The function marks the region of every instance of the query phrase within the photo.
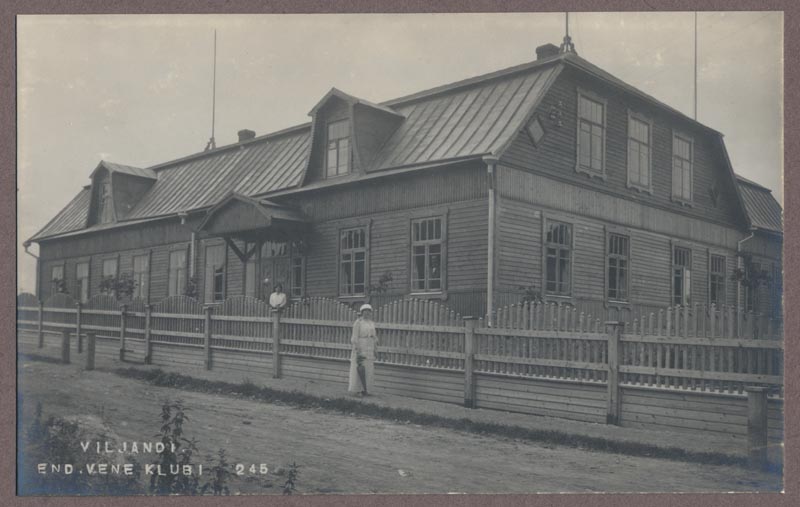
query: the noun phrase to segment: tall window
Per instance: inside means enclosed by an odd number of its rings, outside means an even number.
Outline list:
[[[172,296],[184,294],[187,279],[186,274],[187,254],[187,250],[179,250],[170,252],[169,263],[168,288],[168,295]]]
[[[225,296],[225,245],[215,245],[211,246],[207,246],[205,252],[205,281],[204,285],[205,299],[206,303],[223,301]]]
[[[605,105],[601,102],[589,98],[583,95],[579,95],[578,124],[578,169],[591,173],[603,174],[604,170],[605,120]]]
[[[746,269],[748,270],[747,277],[751,281],[749,285],[745,285],[745,311],[756,311],[758,306],[760,306],[758,300],[760,286],[760,282],[754,282],[754,280],[758,280],[761,278],[762,270],[762,265],[758,262],[751,262]]]
[[[342,120],[327,124],[327,147],[326,176],[331,177],[349,173],[350,157],[350,148],[349,143],[350,129],[348,120]]]
[[[673,305],[687,305],[691,303],[691,251],[686,248],[676,246],[673,250]]]
[[[102,276],[104,280],[107,280],[116,278],[118,273],[118,263],[116,258],[103,260],[102,269]],[[115,291],[112,289],[105,291],[109,294],[114,295]]]
[[[53,266],[51,272],[51,295],[59,293],[64,280],[64,268],[62,264],[57,266]]]
[[[443,221],[441,217],[412,220],[412,259],[411,263],[412,269],[411,277],[412,291],[418,292],[423,291],[442,291],[443,241]]]
[[[650,123],[629,115],[628,138],[628,180],[630,185],[639,188],[646,190],[650,190],[651,186],[651,128]]]
[[[254,297],[259,297],[259,285],[260,285],[258,272],[259,252],[254,250],[253,252],[247,260],[245,264],[245,296]],[[250,252],[257,246],[253,243],[245,243],[245,254]]]
[[[147,300],[149,295],[149,254],[143,254],[145,255],[133,256],[133,272],[134,288],[133,297]]]
[[[113,221],[113,214],[111,198],[111,188],[110,175],[106,174],[102,174],[96,181],[99,186],[97,193],[97,215],[99,223],[105,223]]]
[[[559,295],[570,295],[572,235],[570,224],[548,221],[547,225],[545,243],[545,288],[547,293]]]
[[[629,263],[629,237],[617,234],[610,234],[608,240],[608,299],[616,301],[627,301],[628,297]]]
[[[86,302],[89,298],[89,269],[90,265],[89,262],[81,262],[76,265],[76,277],[77,295],[80,299],[81,302]]]
[[[692,180],[693,166],[692,142],[689,138],[676,134],[673,137],[673,162],[672,181],[673,179],[672,191],[673,197],[680,201],[689,202],[692,200]]]
[[[304,268],[305,264],[303,256],[295,255],[291,259],[291,291],[290,293],[291,297],[302,297],[304,292]]]
[[[709,278],[709,302],[712,304],[720,305],[725,303],[725,272],[726,264],[725,257],[721,255],[710,255]]]
[[[366,258],[367,254],[366,241],[366,227],[343,230],[340,237],[340,295],[345,296],[365,295],[366,273]]]

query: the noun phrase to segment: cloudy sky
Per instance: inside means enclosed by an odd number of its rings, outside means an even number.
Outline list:
[[[216,137],[218,146],[235,142],[238,129],[250,128],[259,135],[308,121],[307,112],[332,86],[376,102],[535,59],[535,47],[546,42],[560,43],[564,30],[564,14],[512,13],[506,14],[135,16],[25,16],[18,18],[18,86],[19,288],[31,292],[35,285],[35,261],[22,251],[21,243],[43,226],[89,181],[87,177],[101,159],[143,167],[201,151],[210,137],[213,29],[218,36]],[[776,12],[701,12],[698,18],[699,44],[698,120],[724,133],[735,171],[772,189],[782,203],[783,16]],[[579,55],[688,115],[692,115],[693,13],[571,13],[570,28]]]

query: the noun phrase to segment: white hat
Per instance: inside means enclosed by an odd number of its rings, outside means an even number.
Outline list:
[[[359,309],[359,313],[363,312],[364,310],[368,310],[372,311],[373,309],[371,305],[369,304],[363,304]]]

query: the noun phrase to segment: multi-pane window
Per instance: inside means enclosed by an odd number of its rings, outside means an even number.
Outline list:
[[[59,293],[63,283],[64,279],[64,268],[62,264],[57,266],[53,266],[51,272],[51,295]]]
[[[632,116],[629,117],[628,136],[628,179],[630,185],[645,189],[649,189],[651,185],[651,141],[650,124]]]
[[[366,228],[361,227],[352,229],[342,230],[340,238],[340,295],[345,296],[365,295],[367,250],[366,243]]]
[[[751,262],[747,268],[747,277],[750,283],[745,285],[745,311],[756,311],[758,305],[757,300],[759,295],[758,293],[760,284],[760,280],[762,276],[762,265],[758,262]]]
[[[244,292],[245,296],[255,297],[259,297],[259,279],[258,270],[259,252],[253,251],[252,253],[245,263],[245,288]],[[245,252],[250,253],[256,246],[252,243],[245,243]]]
[[[89,298],[89,262],[81,262],[76,265],[76,279],[77,295],[81,302],[86,302]]]
[[[118,263],[116,258],[103,260],[102,267],[102,276],[103,280],[107,280],[116,279],[118,272]],[[116,294],[113,289],[109,289],[106,291],[112,295]]]
[[[570,295],[571,270],[572,228],[570,224],[549,221],[546,228],[545,249],[545,288],[547,293],[559,295]]]
[[[726,261],[723,255],[710,255],[709,278],[709,302],[712,304],[720,305],[725,303],[725,281]]]
[[[149,254],[133,256],[133,274],[134,288],[133,297],[136,298],[147,299],[149,294]]]
[[[676,134],[673,137],[673,152],[672,191],[673,197],[679,200],[688,202],[692,200],[692,141],[686,137]]]
[[[225,245],[206,246],[205,257],[205,301],[206,303],[223,301],[225,296]]]
[[[687,305],[691,303],[691,251],[687,248],[675,246],[673,250],[673,296],[672,301],[673,305]]]
[[[443,241],[443,222],[441,217],[420,219],[412,221],[411,242],[411,287],[413,292],[434,291],[442,291]]]
[[[304,257],[296,255],[291,258],[291,290],[290,297],[303,297],[304,279]]]
[[[610,300],[619,301],[626,301],[628,297],[629,263],[629,237],[617,234],[610,234],[608,240],[608,290],[607,295]]]
[[[604,155],[605,133],[604,104],[580,94],[579,98],[578,121],[578,168],[589,172],[602,174],[604,170]]]
[[[349,120],[342,120],[327,124],[327,145],[326,176],[331,177],[349,173],[350,157],[350,147],[349,143],[350,131]]]
[[[168,295],[171,296],[179,295],[183,294],[186,286],[186,272],[187,254],[186,250],[178,250],[170,252],[169,263],[168,288]]]

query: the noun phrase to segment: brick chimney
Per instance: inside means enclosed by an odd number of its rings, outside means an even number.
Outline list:
[[[253,139],[254,139],[255,135],[255,132],[251,130],[247,129],[243,129],[243,130],[238,131],[238,138],[240,143],[246,141]]]
[[[551,43],[547,43],[536,48],[537,61],[538,60],[555,56],[559,55],[559,47]]]

